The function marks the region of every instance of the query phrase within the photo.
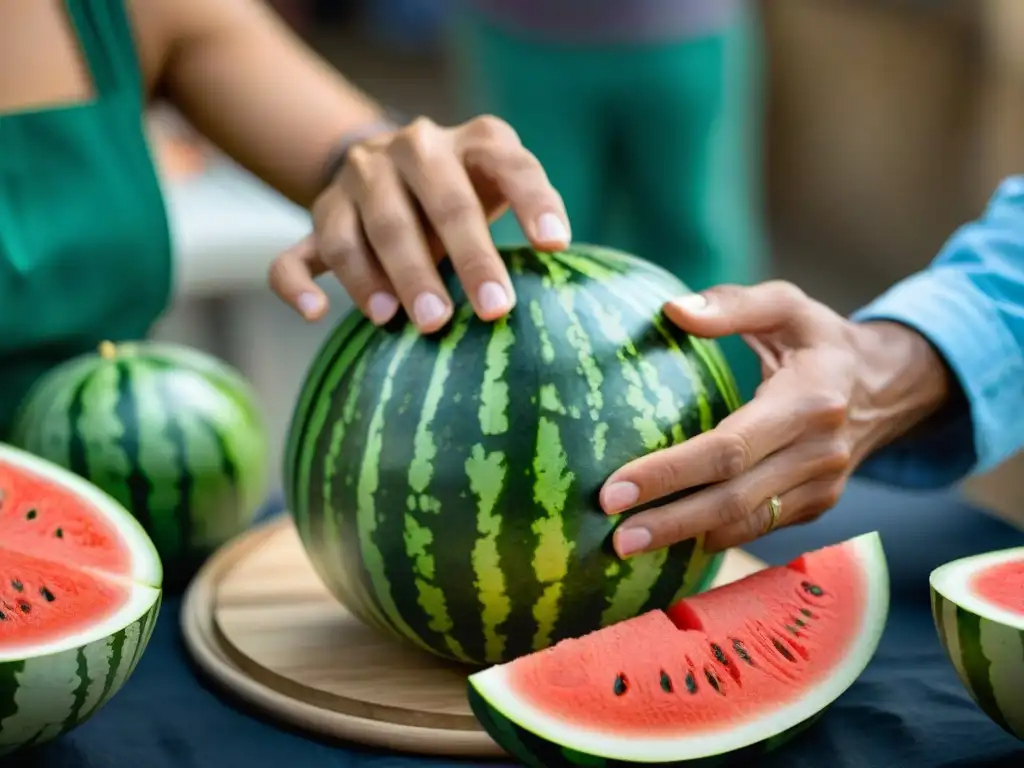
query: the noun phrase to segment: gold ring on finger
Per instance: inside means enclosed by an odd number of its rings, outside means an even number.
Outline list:
[[[782,505],[779,496],[774,495],[769,498],[767,502],[769,514],[769,519],[765,529],[764,534],[770,533],[778,524],[781,512]]]

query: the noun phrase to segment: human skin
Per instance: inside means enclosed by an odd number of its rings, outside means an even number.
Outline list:
[[[424,333],[443,327],[454,309],[434,265],[443,252],[449,255],[480,317],[493,320],[515,305],[509,280],[486,224],[509,207],[518,215],[533,246],[552,249],[568,246],[569,226],[562,201],[541,167],[505,122],[487,115],[447,128],[422,117],[397,130],[386,123],[382,108],[316,55],[261,0],[123,0],[130,17],[146,98],[171,101],[205,137],[281,193],[313,212],[314,234],[279,257],[269,274],[272,288],[307,319],[318,319],[327,311],[327,296],[313,278],[328,271],[336,275],[361,309],[377,323],[387,322],[402,305]],[[62,0],[0,0],[0,114],[86,102],[95,96]],[[342,169],[324,188],[324,166],[339,142],[361,137]]]
[[[868,455],[920,425],[939,411],[950,398],[950,376],[942,359],[923,337],[906,326],[890,322],[853,323],[788,283],[775,280],[750,287],[720,286],[666,304],[665,315],[689,334],[710,338],[739,333],[760,356],[765,379],[752,399],[713,429],[676,445],[634,460],[613,473],[601,490],[604,511],[615,514],[688,489],[702,489],[675,501],[632,515],[616,531],[614,543],[619,556],[628,556],[706,533],[706,545],[714,551],[740,545],[763,535],[772,521],[767,499],[778,495],[781,505],[776,527],[811,521],[836,504],[850,476]]]

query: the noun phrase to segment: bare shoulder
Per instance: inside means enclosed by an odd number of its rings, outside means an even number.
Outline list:
[[[172,58],[185,47],[223,33],[240,31],[254,24],[264,24],[273,17],[273,11],[261,0],[152,0],[126,0],[135,33],[142,67],[151,90],[157,90],[164,79]]]

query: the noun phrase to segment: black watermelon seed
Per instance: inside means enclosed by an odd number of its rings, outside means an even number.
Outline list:
[[[627,692],[627,684],[624,675],[620,675],[616,677],[613,688],[613,690],[616,696],[621,696]]]
[[[721,693],[720,682],[716,675],[709,669],[704,669],[705,676],[709,683],[714,689],[716,692]]]
[[[745,648],[741,640],[737,639],[733,639],[733,648],[741,660],[748,664],[753,666],[753,662],[749,654]]]
[[[19,592],[23,591],[23,584],[17,579],[11,580],[11,585],[14,590]]]
[[[815,616],[811,610],[805,608],[801,608],[801,613],[805,616],[809,618],[815,618]]]
[[[725,666],[729,666],[729,661],[724,652],[720,646],[712,642],[711,646],[713,653],[715,657],[718,662]]]
[[[794,662],[795,658],[787,647],[777,639],[773,638],[772,641],[774,646],[779,653],[790,662]]]
[[[47,602],[51,602],[55,600],[55,597],[49,589],[43,586],[40,590],[41,595]]]
[[[37,516],[37,511],[34,509],[30,509],[26,514],[26,520],[34,520]]]
[[[31,610],[31,605],[26,602],[20,602],[19,607],[23,613],[29,613]]]
[[[804,591],[816,597],[821,597],[824,593],[821,587],[806,581],[804,581],[800,584]]]
[[[58,527],[55,531],[55,536],[58,538],[62,539],[63,537],[63,529]]]
[[[671,693],[673,689],[672,682],[670,676],[663,670],[660,677],[660,683],[662,690],[668,693]]]
[[[685,684],[687,689],[689,693],[694,694],[697,692],[697,687],[695,679],[692,672],[688,672],[685,679]]]

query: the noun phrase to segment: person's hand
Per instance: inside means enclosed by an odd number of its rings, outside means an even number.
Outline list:
[[[313,278],[332,271],[364,314],[379,326],[389,321],[402,306],[421,332],[435,332],[449,321],[454,307],[435,264],[446,254],[479,318],[491,321],[504,315],[514,306],[515,298],[509,276],[492,240],[488,224],[510,206],[533,246],[553,251],[569,246],[570,234],[564,203],[535,157],[524,148],[513,128],[496,117],[484,116],[449,129],[421,117],[403,129],[362,141],[351,148],[344,166],[313,207],[314,233],[279,257],[271,268],[270,283],[276,293],[309,320],[319,319],[327,309],[327,297]]]
[[[610,476],[601,491],[602,508],[611,515],[692,489],[682,498],[635,513],[619,525],[613,541],[620,557],[651,550],[706,533],[705,544],[712,552],[746,543],[775,528],[813,520],[837,502],[851,473],[870,452],[910,429],[940,407],[947,394],[947,369],[930,344],[909,328],[891,322],[853,324],[786,282],[768,282],[753,287],[721,286],[668,303],[663,310],[671,321],[694,336],[711,338],[740,333],[761,359],[764,379],[752,400],[724,419],[715,429],[628,463]]]

